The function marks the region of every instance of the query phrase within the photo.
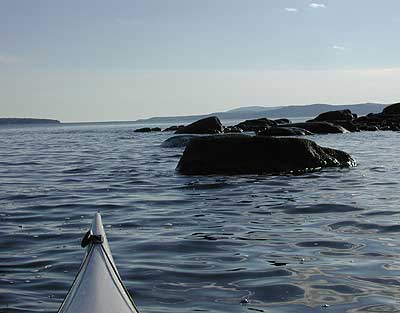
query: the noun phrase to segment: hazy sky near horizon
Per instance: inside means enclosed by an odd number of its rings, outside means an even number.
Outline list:
[[[400,66],[398,32],[400,28],[400,0],[328,0],[322,1],[286,0],[114,0],[71,0],[65,1],[43,0],[0,0],[0,117],[34,117],[55,118],[67,121],[133,120],[141,117],[194,114],[221,111],[241,106],[260,105],[268,106],[315,103],[397,102],[400,98]]]

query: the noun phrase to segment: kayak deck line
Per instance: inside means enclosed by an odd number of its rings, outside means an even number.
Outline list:
[[[58,311],[58,313],[138,313],[136,306],[133,301],[119,274],[112,256],[102,223],[100,214],[96,213],[94,220],[90,229],[85,235],[82,241],[82,246],[87,246],[87,252],[83,260],[76,276],[67,294]]]

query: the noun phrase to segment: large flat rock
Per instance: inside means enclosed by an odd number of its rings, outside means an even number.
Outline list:
[[[296,138],[282,138],[255,136],[236,135],[222,135],[218,136],[209,136],[192,139],[186,148],[178,164],[177,168],[180,173],[190,175],[225,174],[229,175],[236,174],[281,174],[293,172],[299,173],[311,170],[327,167],[347,167],[354,166],[356,163],[352,157],[347,153],[339,150],[321,147],[311,140]]]

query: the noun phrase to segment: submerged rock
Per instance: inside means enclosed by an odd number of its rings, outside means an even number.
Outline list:
[[[321,147],[311,140],[296,138],[283,138],[256,136],[235,135],[223,135],[219,136],[210,136],[195,138],[190,141],[183,154],[178,164],[177,168],[182,174],[193,175],[221,174],[225,175],[240,174],[278,174],[294,172],[299,173],[306,171],[326,167],[348,167],[356,164],[353,158],[345,152],[328,148]]]
[[[223,132],[223,128],[222,124],[218,118],[219,117],[212,116],[214,117],[210,117],[199,120],[186,126],[182,128],[180,128],[174,133],[179,134],[214,134],[221,133]]]
[[[199,136],[191,135],[177,135],[179,136],[174,136],[170,138],[169,138],[162,143],[161,146],[165,148],[173,148],[186,147],[190,140],[194,138],[196,138]]]
[[[310,135],[314,134],[304,129],[295,127],[272,127],[268,129],[257,133],[257,136],[298,136]]]
[[[306,122],[302,123],[297,123],[278,125],[278,127],[295,127],[304,129],[310,131],[311,133],[318,134],[339,133],[348,133],[349,131],[342,127],[328,122]]]

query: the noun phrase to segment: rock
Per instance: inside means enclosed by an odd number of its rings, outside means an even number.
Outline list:
[[[307,121],[308,122],[329,122],[333,124],[341,126],[347,130],[351,132],[354,132],[359,130],[357,126],[353,122],[354,119],[358,117],[349,110],[347,109],[345,110],[330,111],[328,112],[322,113],[315,118],[311,120]]]
[[[143,128],[135,129],[134,132],[151,132],[151,128],[147,127]]]
[[[334,121],[331,123],[341,126],[347,130],[351,132],[355,132],[359,131],[359,129],[357,125],[352,121],[348,120],[342,120],[338,121]]]
[[[304,129],[295,127],[272,127],[268,129],[257,133],[257,136],[297,136],[312,135],[312,133]]]
[[[175,126],[177,125],[173,126],[171,126],[163,130],[164,132],[171,131],[177,131],[179,129],[184,128],[184,125]]]
[[[220,136],[210,136],[195,138],[190,141],[183,154],[178,164],[177,168],[180,173],[190,175],[197,175],[220,174],[224,175],[239,174],[267,174],[300,173],[324,167],[348,167],[356,164],[352,157],[345,152],[328,148],[321,147],[311,140],[296,138],[283,138],[256,136],[238,135],[222,135]]]
[[[213,134],[222,133],[223,131],[223,127],[218,117],[213,116],[213,117],[204,118],[177,130],[174,134]]]
[[[380,129],[376,126],[370,125],[368,126],[367,126],[365,130],[368,131],[377,131]]]
[[[161,128],[157,127],[153,128],[146,127],[144,128],[140,128],[133,131],[136,132],[156,132],[161,131]]]
[[[230,126],[228,127],[227,127],[224,129],[224,133],[241,133],[244,131],[240,128],[235,126]]]
[[[376,114],[371,113],[365,116],[358,117],[354,122],[360,130],[368,131],[383,130],[388,130],[397,131],[400,127],[400,114],[394,114],[396,106],[397,104],[384,108],[384,113],[374,113]]]
[[[276,122],[274,123],[281,124],[288,124],[292,123],[289,119],[284,118],[273,120]]]
[[[162,143],[161,146],[165,148],[173,148],[186,147],[190,140],[194,138],[196,138],[199,136],[191,135],[177,135],[179,136],[174,136],[170,138],[169,138]]]
[[[316,118],[313,119],[313,121],[346,121],[344,120],[350,121],[354,119],[354,117],[352,113],[349,109],[347,109],[343,110],[331,111],[319,114]]]
[[[327,122],[306,122],[302,123],[298,123],[286,124],[278,125],[278,127],[295,127],[304,129],[310,131],[311,133],[318,134],[339,133],[348,133],[348,131],[344,128],[338,125],[335,125],[331,123]]]
[[[261,119],[247,120],[236,125],[236,126],[244,131],[254,131],[256,132],[261,131],[273,126],[275,126],[278,124],[274,121],[266,118],[259,118]]]
[[[400,114],[400,103],[397,103],[390,105],[384,108],[382,112],[385,115],[396,115]]]

